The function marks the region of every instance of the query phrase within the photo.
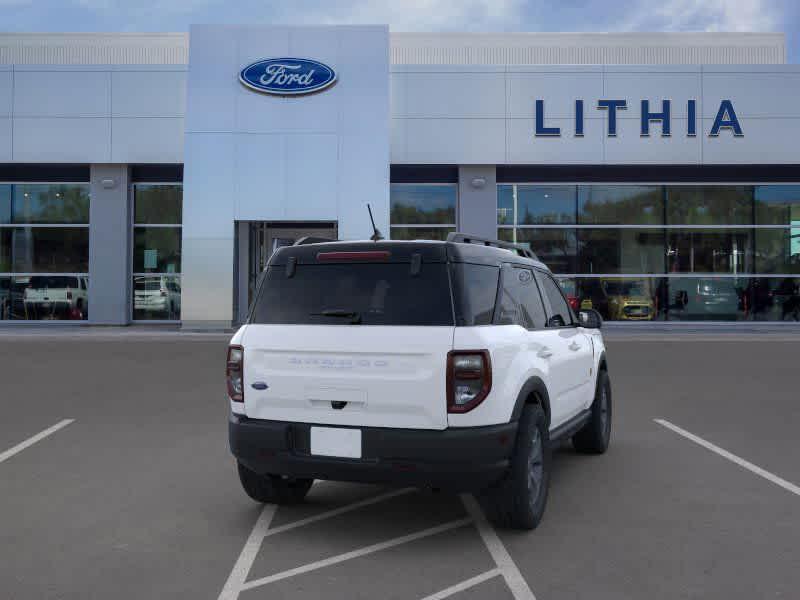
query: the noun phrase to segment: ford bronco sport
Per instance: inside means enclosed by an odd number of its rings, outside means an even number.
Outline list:
[[[451,233],[447,241],[386,241],[299,243],[276,251],[264,272],[248,320],[233,336],[228,352],[226,375],[230,407],[229,436],[243,490],[258,502],[289,503],[302,501],[315,479],[387,483],[475,492],[489,518],[497,525],[530,529],[537,526],[545,509],[551,466],[550,449],[569,437],[579,453],[603,453],[608,446],[611,428],[611,390],[598,312],[582,310],[576,319],[552,273],[530,251],[505,243]]]

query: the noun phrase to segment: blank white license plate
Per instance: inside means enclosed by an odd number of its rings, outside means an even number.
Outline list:
[[[311,427],[310,434],[310,451],[312,455],[316,455],[349,458],[362,458],[362,438],[360,429],[350,429],[326,427]]]

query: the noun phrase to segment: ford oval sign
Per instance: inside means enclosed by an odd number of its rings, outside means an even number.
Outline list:
[[[324,89],[332,85],[336,80],[336,74],[333,69],[322,63],[310,59],[290,58],[275,58],[261,60],[251,64],[242,69],[239,76],[240,81],[249,88],[261,92],[278,95],[299,95],[313,93]]]

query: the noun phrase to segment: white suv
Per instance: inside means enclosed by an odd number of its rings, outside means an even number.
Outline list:
[[[498,525],[529,529],[537,526],[545,508],[551,466],[549,449],[568,437],[579,452],[604,453],[609,443],[611,424],[611,392],[599,313],[582,310],[577,320],[550,271],[529,251],[508,244],[452,233],[446,242],[418,241],[299,243],[276,251],[265,270],[248,320],[233,337],[228,352],[226,376],[230,405],[229,440],[244,491],[258,502],[289,503],[301,501],[315,479],[389,483],[476,492],[488,516]]]

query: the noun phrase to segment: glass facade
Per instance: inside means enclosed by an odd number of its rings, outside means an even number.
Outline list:
[[[0,320],[86,320],[88,315],[89,225],[89,184],[14,183],[0,185]]]
[[[399,184],[393,183],[390,187],[390,221],[391,227],[390,238],[400,240],[423,239],[444,240],[451,231],[456,231],[457,184]]]
[[[132,319],[136,321],[176,321],[180,319],[181,299],[181,234],[182,212],[182,184],[134,184],[133,191],[133,246],[132,251],[133,279],[132,283],[133,309]]]
[[[528,246],[553,270],[566,292],[573,309],[595,308],[608,320],[763,320],[767,321],[800,320],[800,185],[781,184],[769,185],[569,185],[499,184],[497,195],[498,238]]]

